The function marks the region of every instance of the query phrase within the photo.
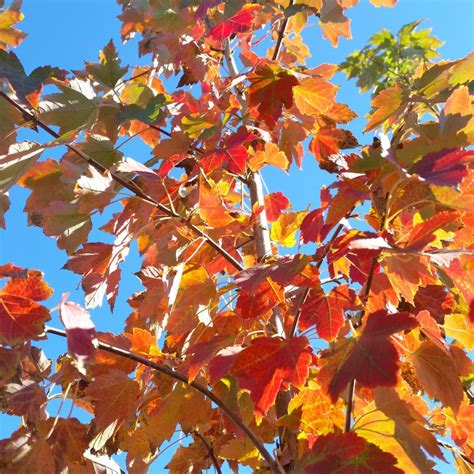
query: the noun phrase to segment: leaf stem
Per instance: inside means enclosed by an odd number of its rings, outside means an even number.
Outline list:
[[[186,376],[164,365],[153,362],[132,352],[103,342],[98,342],[98,348],[104,351],[129,359],[163,373],[192,387],[215,403],[241,431],[245,433],[257,449],[268,464],[271,471],[276,474],[281,474],[276,462],[260,440],[256,436],[250,428],[241,420],[239,416],[235,413],[219,398],[206,387],[198,382],[194,381],[189,381]],[[68,338],[65,331],[54,327],[46,326],[44,331],[49,334],[53,334],[61,337]]]

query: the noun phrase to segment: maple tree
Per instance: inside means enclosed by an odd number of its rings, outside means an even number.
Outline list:
[[[19,0],[0,11],[0,225],[5,228],[9,189],[17,184],[31,191],[25,207],[30,225],[39,226],[69,256],[64,268],[81,276],[84,306],[63,295],[57,308],[45,306],[52,293],[41,272],[4,262],[0,269],[0,405],[4,413],[22,417],[21,427],[0,443],[1,472],[94,472],[99,456],[125,452],[128,472],[145,473],[179,428],[190,442],[177,448],[167,468],[175,473],[248,466],[256,472],[394,472],[434,472],[435,463],[451,450],[459,473],[470,472],[474,462],[473,363],[468,354],[474,347],[474,150],[473,86],[474,52],[460,60],[432,62],[440,42],[413,23],[401,29],[397,39],[386,30],[373,37],[369,47],[350,56],[341,67],[364,90],[373,89],[372,108],[364,131],[380,130],[382,139],[362,145],[345,126],[357,115],[336,99],[338,88],[331,81],[339,67],[324,63],[312,69],[305,66],[310,53],[301,32],[316,21],[333,47],[352,34],[346,12],[359,0],[180,1],[120,0],[123,41],[139,34],[139,53],[150,58],[150,66],[124,67],[112,41],[100,52],[99,61],[73,73],[45,65],[27,74],[13,49],[27,36],[14,26],[22,19]],[[305,154],[312,155],[333,182],[320,190],[320,207],[297,211],[280,191],[264,194],[260,170],[269,165],[287,171],[292,163],[301,167]],[[130,312],[121,335],[97,331],[88,311],[107,301],[113,310],[122,277],[121,268],[134,241],[138,246],[142,268],[136,273],[144,289],[129,297]],[[67,337],[67,351],[53,364],[34,341],[56,336]],[[69,400],[80,418],[59,411],[55,418],[48,415],[51,385],[61,388],[60,399]],[[152,158],[144,162],[125,157],[119,146],[132,138],[148,145]],[[90,241],[90,233],[105,209],[113,209],[112,217],[100,229],[110,236],[102,242]],[[46,132],[49,142],[16,141],[21,128]],[[42,153],[56,147],[67,147],[62,158],[40,160]],[[65,329],[46,325],[56,310]],[[397,0],[370,0],[375,7],[394,7]],[[309,244],[286,256],[282,249]]]

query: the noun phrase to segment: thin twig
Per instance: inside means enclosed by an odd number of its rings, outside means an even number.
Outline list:
[[[153,362],[132,352],[103,342],[98,342],[98,348],[104,351],[129,359],[163,373],[192,387],[208,398],[218,406],[240,430],[244,432],[254,445],[268,464],[271,471],[276,474],[280,474],[277,463],[265,447],[260,441],[249,427],[241,420],[239,416],[235,413],[219,398],[206,387],[195,381],[189,381],[186,376],[164,365]],[[46,326],[44,332],[67,338],[66,331],[52,327]]]
[[[126,178],[121,177],[73,145],[66,143],[64,145],[82,159],[102,173],[107,173],[119,184],[133,193],[139,198],[155,207],[169,216],[177,219],[184,224],[198,236],[206,240],[209,245],[220,254],[235,268],[240,271],[244,269],[243,265],[237,260],[218,243],[209,236],[198,227],[190,222],[189,220],[173,211],[147,194],[134,182]],[[59,140],[61,136],[38,118],[31,112],[15,101],[4,92],[0,90],[0,95],[18,110],[22,113],[24,117],[31,121],[55,138]]]
[[[217,458],[216,458],[212,447],[207,441],[204,437],[203,435],[196,431],[192,433],[197,436],[201,441],[207,450],[210,458],[211,458],[212,464],[214,465],[215,469],[218,474],[222,474],[222,471],[218,462]]]
[[[309,295],[310,289],[311,288],[307,287],[304,292],[296,309],[295,315],[291,329],[288,337],[293,337],[296,333],[296,332],[301,314],[301,310]],[[334,242],[344,227],[342,223],[338,225],[326,246],[320,259],[316,265],[316,269],[320,269],[324,260],[329,253]]]

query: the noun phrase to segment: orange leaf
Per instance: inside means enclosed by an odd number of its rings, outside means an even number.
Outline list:
[[[332,155],[337,153],[342,149],[355,148],[358,144],[357,140],[350,131],[336,128],[325,127],[318,130],[315,133],[309,147],[311,152],[314,154],[318,161],[322,162],[326,161]]]
[[[333,431],[335,427],[342,429],[344,424],[343,404],[340,400],[334,405],[329,398],[317,384],[310,382],[309,386],[297,394],[290,402],[288,409],[288,415],[283,419],[281,424],[287,426],[285,419],[291,422],[290,428],[299,429],[306,433],[311,433],[317,435],[323,435]]]
[[[9,345],[15,345],[26,341],[30,339],[39,340],[44,331],[44,323],[50,319],[50,314],[47,308],[37,303],[36,301],[48,298],[52,292],[51,288],[43,281],[41,272],[33,270],[27,270],[22,274],[26,276],[13,276],[0,291],[0,342]]]
[[[421,343],[417,350],[407,356],[412,363],[414,367],[417,377],[430,398],[440,400],[445,406],[449,406],[455,412],[457,412],[463,399],[463,388],[461,383],[456,365],[452,356],[441,349],[430,340],[426,340]]]
[[[370,0],[371,3],[376,7],[383,7],[381,6],[388,7],[393,7],[397,4],[398,0]]]
[[[433,462],[428,460],[423,450],[425,450],[429,455],[440,459],[444,459],[435,437],[425,426],[426,422],[423,416],[415,409],[416,405],[401,399],[394,388],[378,387],[375,392],[375,402],[378,409],[386,415],[389,420],[393,420],[395,425],[394,435],[397,440],[404,449],[410,459],[420,470],[420,472],[430,472],[433,466]]]
[[[371,103],[372,108],[376,110],[370,114],[370,119],[364,130],[366,132],[377,127],[386,121],[390,124],[394,123],[398,115],[401,111],[408,97],[408,93],[397,84],[394,86],[381,91],[378,95],[375,96]]]
[[[203,176],[200,176],[199,183],[199,213],[202,219],[211,227],[222,227],[227,225],[234,221],[234,218],[230,216],[229,212],[226,208],[221,195],[219,194],[219,190],[216,186],[212,186]]]
[[[263,151],[256,151],[250,158],[248,162],[249,168],[253,171],[257,171],[263,167],[266,164],[272,165],[283,170],[287,171],[290,163],[287,158],[285,153],[279,149],[277,145],[273,143],[265,143],[265,147]]]
[[[296,106],[301,113],[305,115],[315,115],[322,114],[328,111],[334,104],[337,87],[323,79],[319,78],[310,78],[303,81],[300,85],[296,85],[293,89],[294,100]]]
[[[339,3],[339,0],[323,0],[323,4],[320,13],[320,21],[319,23],[322,29],[324,38],[328,38],[333,46],[337,47],[338,43],[339,37],[352,38],[350,27],[350,20],[343,15],[343,9]]]
[[[94,400],[95,424],[98,431],[102,430],[114,423],[117,430],[123,422],[130,420],[135,417],[135,412],[138,406],[138,399],[140,392],[138,384],[132,380],[123,372],[119,370],[112,370],[107,373],[97,376],[87,389],[87,394]]]
[[[0,12],[0,49],[5,50],[9,47],[16,47],[24,40],[27,35],[18,29],[11,27],[22,20],[24,16],[19,10],[20,2],[14,2],[10,7]]]

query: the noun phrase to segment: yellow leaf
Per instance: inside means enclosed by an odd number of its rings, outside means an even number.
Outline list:
[[[443,327],[447,335],[458,341],[469,351],[474,348],[474,325],[470,324],[467,315],[456,313],[454,314],[450,314],[446,316]]]
[[[398,0],[370,0],[371,3],[376,7],[383,7],[381,6],[388,7],[393,7],[397,4]]]
[[[219,192],[219,188],[213,186],[201,175],[199,183],[199,214],[206,223],[213,227],[220,227],[225,226],[234,221],[234,218],[230,216],[229,212],[225,207],[223,200]]]
[[[369,122],[365,128],[364,133],[379,126],[387,121],[387,125],[394,123],[398,116],[404,108],[405,102],[408,98],[407,93],[398,85],[385,89],[375,96],[371,103],[372,108],[376,110],[371,114]]]
[[[271,233],[271,239],[281,245],[287,247],[291,247],[295,245],[296,241],[295,237],[296,233],[299,229],[304,218],[307,214],[307,212],[304,211],[300,212],[290,212],[281,214],[277,220],[272,224]]]

